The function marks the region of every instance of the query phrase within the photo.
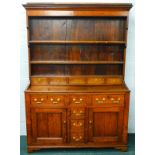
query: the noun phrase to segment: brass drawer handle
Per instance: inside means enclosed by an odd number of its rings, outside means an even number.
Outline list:
[[[78,139],[78,136],[77,139],[74,135],[73,138],[75,141],[79,141],[83,138],[82,137],[81,135]]]
[[[100,100],[97,98],[96,97],[96,102],[99,104],[101,104],[105,102],[106,98],[102,98],[102,100]]]
[[[45,100],[43,99],[45,98],[41,98],[41,101]]]
[[[56,101],[51,102],[54,104],[58,104],[58,102]]]
[[[77,123],[74,122],[73,125],[74,126],[78,127],[83,125],[81,122]]]
[[[79,101],[77,101],[73,103],[77,104],[80,104],[82,102]]]
[[[115,101],[112,101],[112,103],[119,103],[121,102],[117,100],[113,100]]]
[[[107,99],[103,98],[101,99],[104,101]]]
[[[82,115],[80,113],[76,113],[76,116]]]
[[[40,101],[36,102],[38,104],[42,104],[42,102],[38,102]]]
[[[113,99],[115,98],[111,98],[111,101],[115,100]]]
[[[57,101],[60,101],[60,98],[57,98]]]
[[[101,100],[100,100],[96,102],[99,104],[101,104],[105,102]]]

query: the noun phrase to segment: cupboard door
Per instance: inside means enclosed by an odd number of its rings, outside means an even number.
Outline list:
[[[107,107],[101,108],[102,107],[98,108],[93,108],[89,109],[89,117],[88,121],[89,125],[89,142],[106,143],[111,142],[118,143],[116,142],[121,142],[122,131],[123,115],[123,108],[121,107]]]
[[[33,142],[39,144],[52,144],[65,143],[66,141],[66,109],[46,109],[36,108],[32,108],[31,112],[32,124],[32,132]]]

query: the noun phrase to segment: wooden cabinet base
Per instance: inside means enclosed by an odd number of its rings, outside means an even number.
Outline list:
[[[26,103],[27,136],[28,142],[28,153],[39,149],[54,148],[113,148],[118,149],[121,151],[127,151],[127,137],[128,119],[129,97],[129,93],[128,89],[124,86],[125,91],[121,91],[122,89],[115,91],[109,88],[110,92],[106,93],[105,92],[89,93],[84,92],[76,93],[72,92],[68,93],[49,92],[29,92],[29,87],[25,93]]]

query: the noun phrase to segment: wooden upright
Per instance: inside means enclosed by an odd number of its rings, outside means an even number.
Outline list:
[[[128,119],[129,105],[129,90],[126,85],[124,80],[126,51],[127,43],[128,19],[128,14],[132,4],[69,4],[33,3],[28,3],[22,6],[26,8],[27,20],[28,50],[29,60],[29,73],[30,83],[25,92],[26,119],[28,152],[39,149],[48,148],[115,148],[123,151],[127,150]]]

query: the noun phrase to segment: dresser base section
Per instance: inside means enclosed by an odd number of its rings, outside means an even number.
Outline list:
[[[126,152],[128,150],[128,146],[126,145],[117,145],[119,144],[115,145],[117,144],[111,145],[112,144],[107,145],[103,144],[105,145],[94,145],[90,144],[84,145],[84,144],[82,145],[53,145],[43,146],[45,145],[39,146],[28,146],[27,151],[28,149],[29,154],[30,153],[34,151],[37,151],[41,149],[54,149],[63,148],[61,149],[65,148],[67,149],[72,148],[76,148],[74,149],[79,148],[83,149],[86,148],[110,148],[119,150],[123,152]]]

